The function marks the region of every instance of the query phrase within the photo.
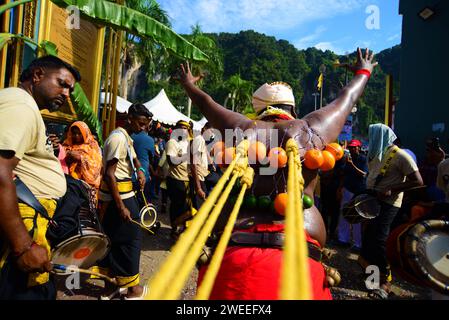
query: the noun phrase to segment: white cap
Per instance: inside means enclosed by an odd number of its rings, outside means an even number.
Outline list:
[[[288,105],[295,106],[295,101],[292,89],[287,83],[281,82],[273,82],[275,83],[268,84],[266,83],[257,89],[253,94],[252,103],[257,114],[268,106],[279,104],[283,104]]]

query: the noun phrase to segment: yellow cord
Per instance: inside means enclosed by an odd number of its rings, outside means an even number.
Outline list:
[[[161,299],[173,300],[178,298],[181,291],[187,279],[200,255],[209,235],[212,230],[221,211],[239,175],[234,174],[230,182],[227,186],[222,196],[209,216],[203,227],[192,245],[188,254],[186,254],[184,261],[172,279],[171,286],[167,288],[167,289],[161,297]]]
[[[288,196],[285,223],[285,235],[284,252],[280,295],[282,299],[289,300],[297,299],[306,300],[311,299],[308,259],[308,253],[306,240],[304,232],[304,226],[303,209],[301,201],[301,195],[303,188],[303,182],[299,158],[299,151],[296,142],[292,139],[287,140],[288,169],[287,192]]]
[[[192,220],[190,225],[180,236],[177,242],[172,248],[171,253],[162,265],[157,273],[149,280],[148,285],[151,289],[144,299],[160,299],[166,292],[169,287],[173,285],[172,279],[174,275],[178,273],[185,260],[185,256],[189,254],[188,252],[191,246],[208,216],[209,213],[215,205],[216,200],[223,195],[221,193],[229,178],[234,171],[234,168],[241,158],[246,156],[247,150],[249,146],[249,142],[245,140],[238,145],[236,156],[229,166],[197,213]]]
[[[243,177],[241,179],[242,188],[241,189],[233,209],[231,213],[222,235],[217,245],[201,284],[197,290],[196,300],[204,300],[208,299],[213,288],[214,283],[223,259],[237,217],[246,191],[252,184],[254,175],[254,171],[251,167],[247,167]]]

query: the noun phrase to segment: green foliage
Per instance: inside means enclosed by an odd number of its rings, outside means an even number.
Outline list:
[[[97,23],[112,27],[112,28],[123,30],[143,38],[149,38],[168,49],[174,54],[184,58],[196,61],[208,61],[207,55],[169,28],[155,19],[125,6],[103,0],[50,0],[61,7],[74,6],[78,7],[81,13],[86,17]]]
[[[73,91],[71,94],[71,99],[75,104],[75,108],[77,115],[78,119],[85,122],[89,126],[92,131],[96,133],[99,140],[99,144],[103,146],[102,133],[102,127],[96,115],[93,111],[92,107],[81,86],[79,83],[76,83]]]
[[[237,34],[224,33],[208,35],[215,38],[223,53],[224,59],[224,78],[227,82],[233,75],[238,74],[244,79],[252,83],[254,88],[257,88],[265,82],[282,81],[289,83],[293,88],[299,115],[303,116],[315,109],[313,93],[317,92],[317,80],[320,73],[319,69],[322,64],[326,67],[323,89],[323,106],[334,100],[340,91],[352,78],[352,74],[344,69],[336,67],[336,63],[356,62],[356,51],[340,56],[329,50],[324,51],[314,48],[299,50],[285,40],[279,40],[250,30],[241,32]],[[355,114],[355,123],[354,132],[366,137],[368,125],[374,122],[382,122],[384,118],[385,92],[385,78],[387,74],[392,74],[395,80],[393,93],[395,97],[399,97],[399,73],[400,45],[376,54],[376,58],[380,65],[374,72],[357,106],[359,111]],[[221,102],[227,93],[222,93],[212,97]],[[252,112],[249,109],[242,113]]]
[[[192,35],[184,36],[211,57],[211,61],[218,61],[208,65],[195,63],[192,68],[194,73],[207,71],[208,74],[201,84],[202,88],[218,102],[224,106],[229,93],[237,91],[234,107],[243,114],[252,113],[251,98],[252,92],[262,84],[277,81],[283,81],[289,83],[293,89],[299,116],[303,116],[315,109],[313,93],[317,92],[317,80],[320,73],[319,69],[322,64],[326,67],[323,89],[323,106],[333,101],[337,97],[339,92],[352,78],[352,73],[336,66],[337,63],[350,63],[356,61],[356,51],[343,55],[338,55],[328,50],[324,51],[314,48],[298,50],[286,40],[280,40],[252,31],[243,31],[239,33],[202,34],[199,26],[193,26]],[[375,70],[362,96],[357,105],[358,111],[355,115],[353,132],[366,137],[368,125],[375,122],[382,122],[384,118],[385,90],[385,78],[387,74],[392,74],[395,81],[393,90],[395,98],[399,96],[399,72],[400,46],[396,46],[376,54],[376,58],[380,65]],[[152,81],[139,92],[141,101],[146,101],[156,95],[162,87],[166,90],[168,96],[175,106],[184,106],[183,112],[187,113],[186,96],[182,89],[176,82],[167,80],[172,73],[182,60],[170,61],[170,69],[160,70],[160,74],[167,75],[160,81]],[[192,119],[197,120],[203,117],[195,107],[192,110]],[[228,99],[226,105],[227,109],[232,109],[232,102]],[[219,68],[221,60],[223,68]]]
[[[252,94],[254,90],[254,87],[252,82],[244,80],[240,77],[241,76],[237,74],[233,75],[223,83],[224,89],[229,93],[228,100],[224,101],[228,101],[227,105],[232,105],[232,109],[237,112],[241,112],[248,113],[247,111],[252,109]]]
[[[5,4],[0,6],[0,15],[4,13],[6,11],[17,6],[33,1],[31,0],[19,0],[21,1],[16,1]]]

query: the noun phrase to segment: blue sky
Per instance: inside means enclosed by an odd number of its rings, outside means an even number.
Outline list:
[[[300,50],[313,46],[323,50],[329,49],[339,54],[353,51],[358,47],[368,47],[376,52],[400,43],[402,18],[398,12],[399,0],[157,0],[170,17],[174,30],[179,33],[190,33],[190,27],[198,22],[204,32],[229,32],[233,33],[250,29],[281,39],[287,40]]]

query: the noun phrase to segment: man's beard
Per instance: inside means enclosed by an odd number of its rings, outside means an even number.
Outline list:
[[[47,103],[47,108],[49,112],[55,112],[63,106],[63,105],[64,104],[60,105],[56,102],[54,101]]]

